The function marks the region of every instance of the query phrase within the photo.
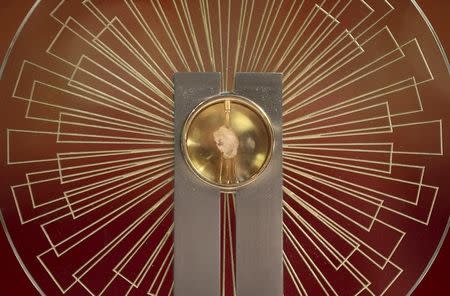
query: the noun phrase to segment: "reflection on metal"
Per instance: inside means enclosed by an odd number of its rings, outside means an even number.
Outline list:
[[[218,94],[220,86],[220,73],[177,73],[174,78],[175,90],[174,96],[175,108],[174,151],[175,155],[174,224],[174,295],[179,296],[218,296],[220,288],[220,202],[217,189],[210,186],[195,176],[188,167],[181,152],[181,140],[184,123],[192,110],[207,98]]]
[[[273,145],[273,132],[268,118],[258,106],[250,101],[236,96],[221,96],[208,101],[195,109],[186,122],[184,130],[182,143],[186,159],[194,172],[202,179],[216,186],[232,190],[253,180],[264,170],[271,156]]]
[[[248,98],[260,106],[271,120],[274,138],[274,147],[271,160],[262,174],[253,182],[249,185],[238,189],[235,203],[236,209],[236,261],[237,295],[282,296],[283,292],[282,256],[283,252],[282,233],[282,120],[281,104],[282,100],[282,74],[237,73],[235,80],[235,93]]]
[[[175,78],[175,232],[174,295],[219,295],[220,277],[219,273],[220,259],[219,235],[221,231],[219,226],[220,208],[220,192],[234,192],[236,196],[236,290],[238,295],[282,296],[283,292],[282,267],[282,222],[281,99],[281,75],[272,73],[237,73],[236,78],[236,95],[229,94],[217,96],[219,77],[218,73],[176,73]]]

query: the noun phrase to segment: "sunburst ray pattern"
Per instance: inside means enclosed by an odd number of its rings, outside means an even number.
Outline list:
[[[22,171],[23,181],[10,186],[22,227],[31,227],[42,240],[33,250],[32,270],[42,271],[37,280],[51,292],[55,285],[60,293],[70,295],[171,295],[173,288],[173,73],[178,72],[222,72],[222,91],[232,91],[236,72],[283,72],[283,194],[285,295],[391,295],[402,285],[401,291],[412,284],[400,279],[409,266],[394,260],[410,229],[428,227],[439,189],[426,181],[427,167],[414,157],[438,157],[443,154],[442,121],[426,115],[420,88],[434,79],[418,38],[399,39],[389,25],[396,26],[392,16],[397,8],[386,0],[259,1],[253,0],[176,0],[170,1],[106,0],[64,1],[44,1],[38,12],[50,29],[45,32],[45,47],[35,49],[37,54],[23,59],[12,96],[22,102],[24,123],[9,126],[7,132],[7,160],[9,167]],[[222,200],[222,295],[235,295],[233,196],[223,193]],[[416,134],[428,135],[425,142],[410,136]]]

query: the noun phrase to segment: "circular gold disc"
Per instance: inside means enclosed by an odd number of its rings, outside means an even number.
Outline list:
[[[200,178],[209,183],[222,188],[234,188],[245,185],[253,180],[263,171],[270,159],[273,147],[273,133],[270,122],[266,114],[254,103],[246,99],[234,96],[223,96],[210,100],[196,108],[190,115],[185,124],[183,134],[182,147],[185,158],[189,166]]]

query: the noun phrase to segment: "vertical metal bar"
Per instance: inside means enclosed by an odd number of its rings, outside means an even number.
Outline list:
[[[206,184],[190,171],[183,157],[181,149],[181,135],[184,124],[188,116],[196,106],[209,97],[216,95],[220,92],[220,73],[176,73],[174,77],[175,93],[174,97],[175,105],[175,125],[174,129],[175,155],[175,201],[174,220],[175,224],[174,237],[174,296],[218,296],[220,292],[220,194],[218,189]]]
[[[282,75],[275,73],[237,73],[235,81],[235,93],[251,100],[258,104],[266,113],[270,119],[274,130],[275,145],[271,160],[264,172],[253,182],[237,191],[236,202],[236,252],[237,296],[283,296],[282,240],[282,97]]]

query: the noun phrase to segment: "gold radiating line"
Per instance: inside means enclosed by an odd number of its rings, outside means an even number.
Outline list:
[[[205,70],[201,56],[196,36],[194,28],[192,24],[192,20],[189,11],[188,5],[185,0],[181,0],[182,10],[185,18],[188,24],[189,30],[190,35],[191,33],[191,38],[187,31],[186,27],[184,23],[179,9],[177,4],[175,0],[173,2],[175,7],[177,15],[183,31],[185,35],[190,51],[193,58],[197,67],[197,71],[204,72]],[[195,51],[191,43],[191,41],[194,43]]]
[[[222,197],[222,205],[223,209],[222,224],[223,235],[221,244],[222,244],[222,283],[222,290],[221,295],[224,296],[227,294],[226,285],[226,274],[227,252],[226,248],[227,238],[228,236],[229,250],[229,257],[231,268],[231,278],[233,293],[234,296],[236,296],[236,287],[235,260],[235,256],[233,232],[231,221],[232,217],[231,214],[231,210],[235,211],[234,203],[235,197],[234,193],[225,192],[221,193]]]
[[[243,1],[241,2],[240,11],[238,24],[238,30],[236,44],[235,56],[234,67],[235,71],[238,72],[238,64],[239,60],[240,48],[242,40],[242,36],[244,23],[243,20],[245,16],[247,7],[247,1]]]
[[[224,58],[223,51],[223,38],[222,19],[222,13],[221,4],[224,0],[217,0],[218,16],[217,14],[219,21],[219,37],[220,59],[220,67],[222,74],[221,79],[222,77],[221,87],[221,91],[224,91],[226,88],[226,83],[224,71],[224,61],[223,56]]]
[[[202,17],[205,32],[206,36],[206,39],[208,47],[208,51],[210,58],[210,62],[212,69],[213,72],[217,71],[216,70],[215,52],[214,47],[214,41],[212,33],[211,22],[209,6],[209,0],[201,0],[200,2],[200,6]]]
[[[258,63],[260,59],[261,55],[267,44],[267,41],[269,37],[274,25],[280,9],[283,4],[283,1],[280,1],[278,8],[274,16],[271,17],[272,12],[276,1],[272,1],[271,0],[272,4],[267,15],[268,20],[264,22],[264,26],[262,30],[265,34],[261,34],[261,38],[258,40],[258,44],[256,47],[256,51],[253,55],[252,53],[250,59],[251,64],[250,69],[254,69],[256,71]],[[268,27],[268,25],[270,21],[270,25]],[[262,37],[265,35],[265,38]]]
[[[222,291],[220,295],[225,296],[225,292],[226,290],[225,286],[226,272],[226,258],[225,254],[226,250],[226,241],[225,237],[226,237],[225,233],[226,227],[226,215],[223,215],[222,220],[222,230],[223,234],[222,243]],[[223,193],[223,198],[222,205],[225,212],[226,206],[226,200],[227,198],[226,193]]]
[[[250,71],[254,71],[254,69],[250,67],[250,62],[254,54],[255,49],[261,34],[262,34],[262,27],[264,23],[266,16],[267,10],[269,3],[272,3],[272,8],[275,2],[276,1],[266,1],[263,11],[262,15],[259,22],[258,28],[256,31],[256,35],[255,40],[253,43],[252,48],[249,54],[245,68],[249,70]]]
[[[155,1],[150,1],[154,8],[162,25],[163,25],[165,31],[176,51],[178,55],[181,59],[187,71],[192,71],[187,61],[183,51],[181,48],[180,44],[179,44],[171,26],[169,21],[168,21],[163,8],[162,8],[159,0]],[[157,8],[155,5],[156,2]]]
[[[235,201],[235,194],[233,193],[229,193],[228,196],[227,203],[228,223],[228,227],[229,231],[228,232],[229,236],[230,248],[230,253],[231,267],[232,275],[233,291],[233,295],[236,296],[236,285],[235,264],[235,255],[234,246],[233,242],[235,241],[233,238],[233,232],[231,223],[231,219],[230,200],[232,205],[233,211],[234,214],[235,212],[235,207],[234,209]]]
[[[227,34],[226,51],[225,66],[229,68],[230,62],[230,56],[229,58],[230,52],[230,36],[231,16],[231,0],[228,0],[227,19]],[[225,72],[225,89],[229,89],[230,85],[229,84],[230,75],[232,80],[234,80],[234,76],[233,73],[229,73],[232,71],[227,71],[226,69],[222,68],[222,73]],[[232,85],[231,88],[233,87]]]
[[[243,64],[245,52],[247,47],[247,43],[251,25],[252,25],[253,16],[255,0],[251,0],[251,5],[248,20],[248,24],[245,26],[247,27],[243,43],[241,49],[242,47],[242,52],[240,55],[239,67],[235,69],[238,71],[237,69],[239,69],[239,71],[244,71]],[[246,3],[245,10],[247,9],[247,5],[248,1],[243,1]],[[245,15],[245,11],[241,14]],[[244,24],[241,25],[244,26]]]
[[[319,45],[337,26],[338,18],[349,6],[352,1],[346,1],[340,11],[334,11],[341,1],[336,1],[330,11],[325,11],[323,7],[327,0],[322,0],[306,12],[306,17],[298,23],[300,14],[309,1],[293,2],[288,8],[284,7],[286,2],[266,1],[262,10],[255,11],[255,6],[262,3],[254,0],[244,0],[240,2],[238,13],[232,10],[233,2],[216,0],[217,9],[210,8],[211,0],[199,0],[199,4],[203,31],[197,29],[192,12],[195,3],[187,0],[172,0],[178,20],[175,24],[170,22],[161,0],[148,1],[165,35],[169,39],[169,44],[164,44],[159,40],[155,30],[146,20],[140,8],[133,0],[124,0],[129,12],[134,17],[172,72],[183,71],[207,71],[210,62],[212,70],[222,72],[222,91],[231,89],[235,71],[250,71],[261,68],[265,72],[277,71],[285,73],[284,104],[293,103],[283,115],[289,115],[334,90],[341,81],[335,83],[307,98],[301,97],[302,93],[321,81],[328,75],[360,53],[365,44],[353,37],[352,44],[356,47],[331,67],[312,71],[307,67],[297,74],[298,70]],[[58,124],[69,124],[81,127],[95,127],[103,131],[127,132],[133,134],[164,137],[165,141],[154,142],[172,145],[173,131],[170,121],[130,102],[125,102],[98,89],[90,89],[88,85],[75,80],[75,74],[88,74],[116,90],[128,95],[140,103],[151,107],[157,106],[170,118],[174,118],[170,107],[172,102],[168,94],[173,88],[169,73],[165,73],[158,64],[145,49],[145,41],[138,40],[119,18],[109,20],[92,1],[84,1],[83,3],[105,27],[100,34],[94,35],[74,16],[65,21],[58,20],[56,16],[52,15],[62,25],[62,29],[52,42],[47,53],[73,67],[74,71],[71,78],[32,64],[48,74],[56,75],[60,79],[68,80],[70,88],[64,89],[57,85],[52,85],[40,78],[33,82],[33,87],[43,87],[55,89],[84,100],[125,113],[133,117],[136,121],[113,118],[100,114],[94,114],[80,109],[65,107],[61,101],[53,104],[30,97],[14,96],[28,102],[28,112],[34,103],[42,106],[62,109],[70,115],[79,119],[95,121],[97,124],[89,124],[63,119],[67,114],[57,120],[46,118],[37,119]],[[121,69],[137,81],[128,82],[105,66],[101,65],[85,55],[75,64],[54,52],[52,45],[60,36],[64,30],[68,30],[95,49],[98,53],[106,57],[111,64]],[[112,161],[94,164],[89,162],[90,158],[79,153],[71,159],[86,160],[88,164],[63,167],[58,169],[61,173],[61,180],[69,177],[73,181],[105,172],[112,173],[124,167],[118,162]],[[134,177],[144,173],[153,172],[158,165],[152,162],[161,161],[157,177],[171,172],[170,151],[166,148],[153,148],[156,155],[151,157],[133,157],[129,159],[133,162],[126,168],[136,168],[143,164],[150,165],[146,170],[141,170],[122,175],[122,178]],[[108,46],[101,37],[108,30],[163,86],[156,86],[124,60],[118,52]],[[234,213],[234,194],[226,193],[224,200],[224,211],[226,211],[222,221],[224,230],[228,227],[221,244],[226,252],[225,235],[229,237],[232,269],[233,293],[236,294],[236,288],[234,266],[234,249],[231,228],[231,209]],[[96,206],[104,200],[96,200],[87,206],[72,210],[82,201],[69,201],[73,194],[83,192],[114,181],[114,179],[67,191],[68,207],[75,218],[85,214],[85,207]],[[82,67],[85,61],[91,61],[136,92],[140,93],[144,98],[132,94],[108,81],[106,77],[97,77]],[[295,233],[284,223],[283,230],[284,235],[292,244],[310,270],[317,269],[312,260],[295,237]],[[301,280],[287,254],[283,253],[284,265],[299,295],[308,295],[303,286]],[[83,139],[76,143],[84,144],[95,143],[113,143],[113,141],[92,141],[92,138],[110,139],[112,137],[105,135],[59,132],[47,133],[62,136],[75,136]],[[163,275],[155,293],[159,294],[173,260],[172,248],[163,261],[168,264],[159,266],[158,275]],[[310,155],[287,153],[285,160],[301,159],[310,164],[317,164],[331,168],[333,163],[306,157]],[[304,126],[312,123],[311,118],[307,117],[286,122],[288,131],[308,131]],[[338,43],[351,34],[341,34],[307,66],[312,67]],[[313,122],[321,127],[310,127],[308,132],[327,127],[321,122],[338,116],[333,113],[324,119],[320,117],[331,106],[312,113],[320,118]],[[287,171],[297,173],[320,182],[330,187],[330,182],[313,177],[307,169],[293,169],[291,165],[285,163],[284,167]],[[128,145],[139,143],[148,144],[153,141],[133,136],[121,136],[120,141]],[[123,192],[127,192],[151,182],[149,179],[127,187],[121,192],[117,192],[109,198],[119,198]],[[362,279],[369,281],[346,261],[346,267],[362,285],[367,285]],[[334,225],[327,224],[330,229],[350,242],[355,244],[348,235]],[[157,94],[157,97],[151,97],[132,83],[140,83]],[[199,40],[204,33],[208,57],[203,56]],[[287,14],[275,33],[275,25],[280,19],[280,10],[287,8]],[[317,18],[321,18],[309,38],[305,34],[308,28]],[[176,28],[181,29],[188,48],[182,48]],[[232,32],[231,27],[234,15],[238,16],[238,33]],[[152,192],[171,181],[171,177],[167,180],[159,182],[147,192]],[[222,261],[222,293],[225,293],[225,261]],[[297,203],[301,203],[301,196],[283,188]],[[171,54],[172,47],[181,63],[181,67],[177,68]],[[431,71],[430,78],[416,82],[414,78],[410,85],[416,87],[421,83],[433,79]],[[326,279],[315,278],[326,292],[324,285],[331,285]],[[289,219],[293,219],[291,214],[293,210],[284,204],[284,211]],[[66,174],[67,170],[85,168],[83,173]],[[122,149],[123,153],[135,153],[146,149]],[[290,35],[291,39],[287,41],[289,31],[299,23],[299,27],[294,34]],[[392,150],[390,162],[367,162],[392,166]],[[214,16],[218,18],[218,29],[212,26]],[[321,213],[311,208],[307,209],[319,218]],[[62,155],[50,161],[69,160]],[[292,184],[292,176],[283,178],[288,184]],[[324,30],[318,33],[319,29],[325,22],[329,22]],[[329,112],[337,112],[341,117],[345,112],[333,109]],[[401,268],[395,266],[389,258],[384,258],[401,272]],[[91,153],[104,154],[108,152],[99,150]],[[136,120],[148,120],[148,126]],[[28,221],[36,221],[46,215],[33,218]],[[297,140],[292,135],[283,140]],[[105,165],[105,168],[95,169],[95,165]],[[350,84],[356,80],[347,81],[343,79],[342,83]],[[256,34],[250,45],[250,34]],[[315,33],[319,34],[316,40],[311,41]],[[19,199],[15,199],[20,214]],[[395,50],[402,51],[402,46],[398,45]],[[136,179],[125,181],[125,186]],[[136,227],[138,221],[133,221],[132,227]],[[128,34],[123,34],[119,28],[124,29]],[[285,148],[294,147],[290,144],[285,144]],[[301,122],[306,119],[311,120],[306,124]],[[298,181],[299,185],[306,186],[304,182]],[[424,184],[419,184],[425,188],[432,188]],[[217,46],[220,56],[216,58]],[[48,268],[43,265],[48,273],[52,276]],[[386,117],[390,120],[391,114],[387,113]],[[384,177],[377,174],[371,174],[371,176]],[[256,32],[249,31],[256,26]],[[362,32],[367,32],[374,24]],[[279,57],[273,67],[275,57]],[[398,212],[398,214],[406,217],[406,214]],[[56,246],[50,250],[57,252]],[[82,268],[92,263],[88,261]],[[85,39],[87,34],[92,40]],[[329,129],[338,125],[329,125]],[[168,293],[173,290],[173,283]],[[151,125],[158,123],[161,127]],[[8,143],[10,136],[10,131],[8,131]],[[407,217],[413,221],[415,217]],[[162,200],[168,199],[167,194]],[[39,255],[38,261],[43,262]],[[78,30],[83,30],[84,36]],[[101,104],[97,98],[102,98]],[[300,147],[305,142],[299,142]],[[36,184],[30,182],[24,185]],[[343,159],[333,158],[334,161]],[[416,183],[403,180],[415,185]],[[387,223],[373,219],[380,223]],[[369,62],[366,67],[372,66]],[[322,173],[317,175],[325,177]],[[157,284],[153,283],[151,289]],[[114,156],[114,151],[109,152]],[[21,222],[26,221],[21,217]],[[377,22],[386,16],[385,14]],[[42,183],[49,180],[41,180]],[[124,240],[125,236],[119,238]]]
[[[288,13],[281,26],[279,31],[276,36],[269,51],[267,59],[263,62],[262,71],[264,72],[268,71],[268,68],[272,61],[274,56],[274,53],[278,51],[281,45],[285,39],[292,26],[296,20],[298,15],[299,14],[304,3],[304,0],[303,0],[294,14],[291,18],[291,13],[294,7],[297,2],[293,1]],[[289,25],[285,28],[286,23],[289,19]]]
[[[168,54],[165,50],[162,44],[161,44],[156,36],[148,24],[145,20],[141,12],[137,7],[134,2],[134,0],[125,0],[126,5],[127,5],[134,16],[145,32],[152,42],[156,47],[160,54],[164,57],[166,62],[168,63],[170,67],[173,72],[177,72],[177,70],[171,59],[170,59]]]

